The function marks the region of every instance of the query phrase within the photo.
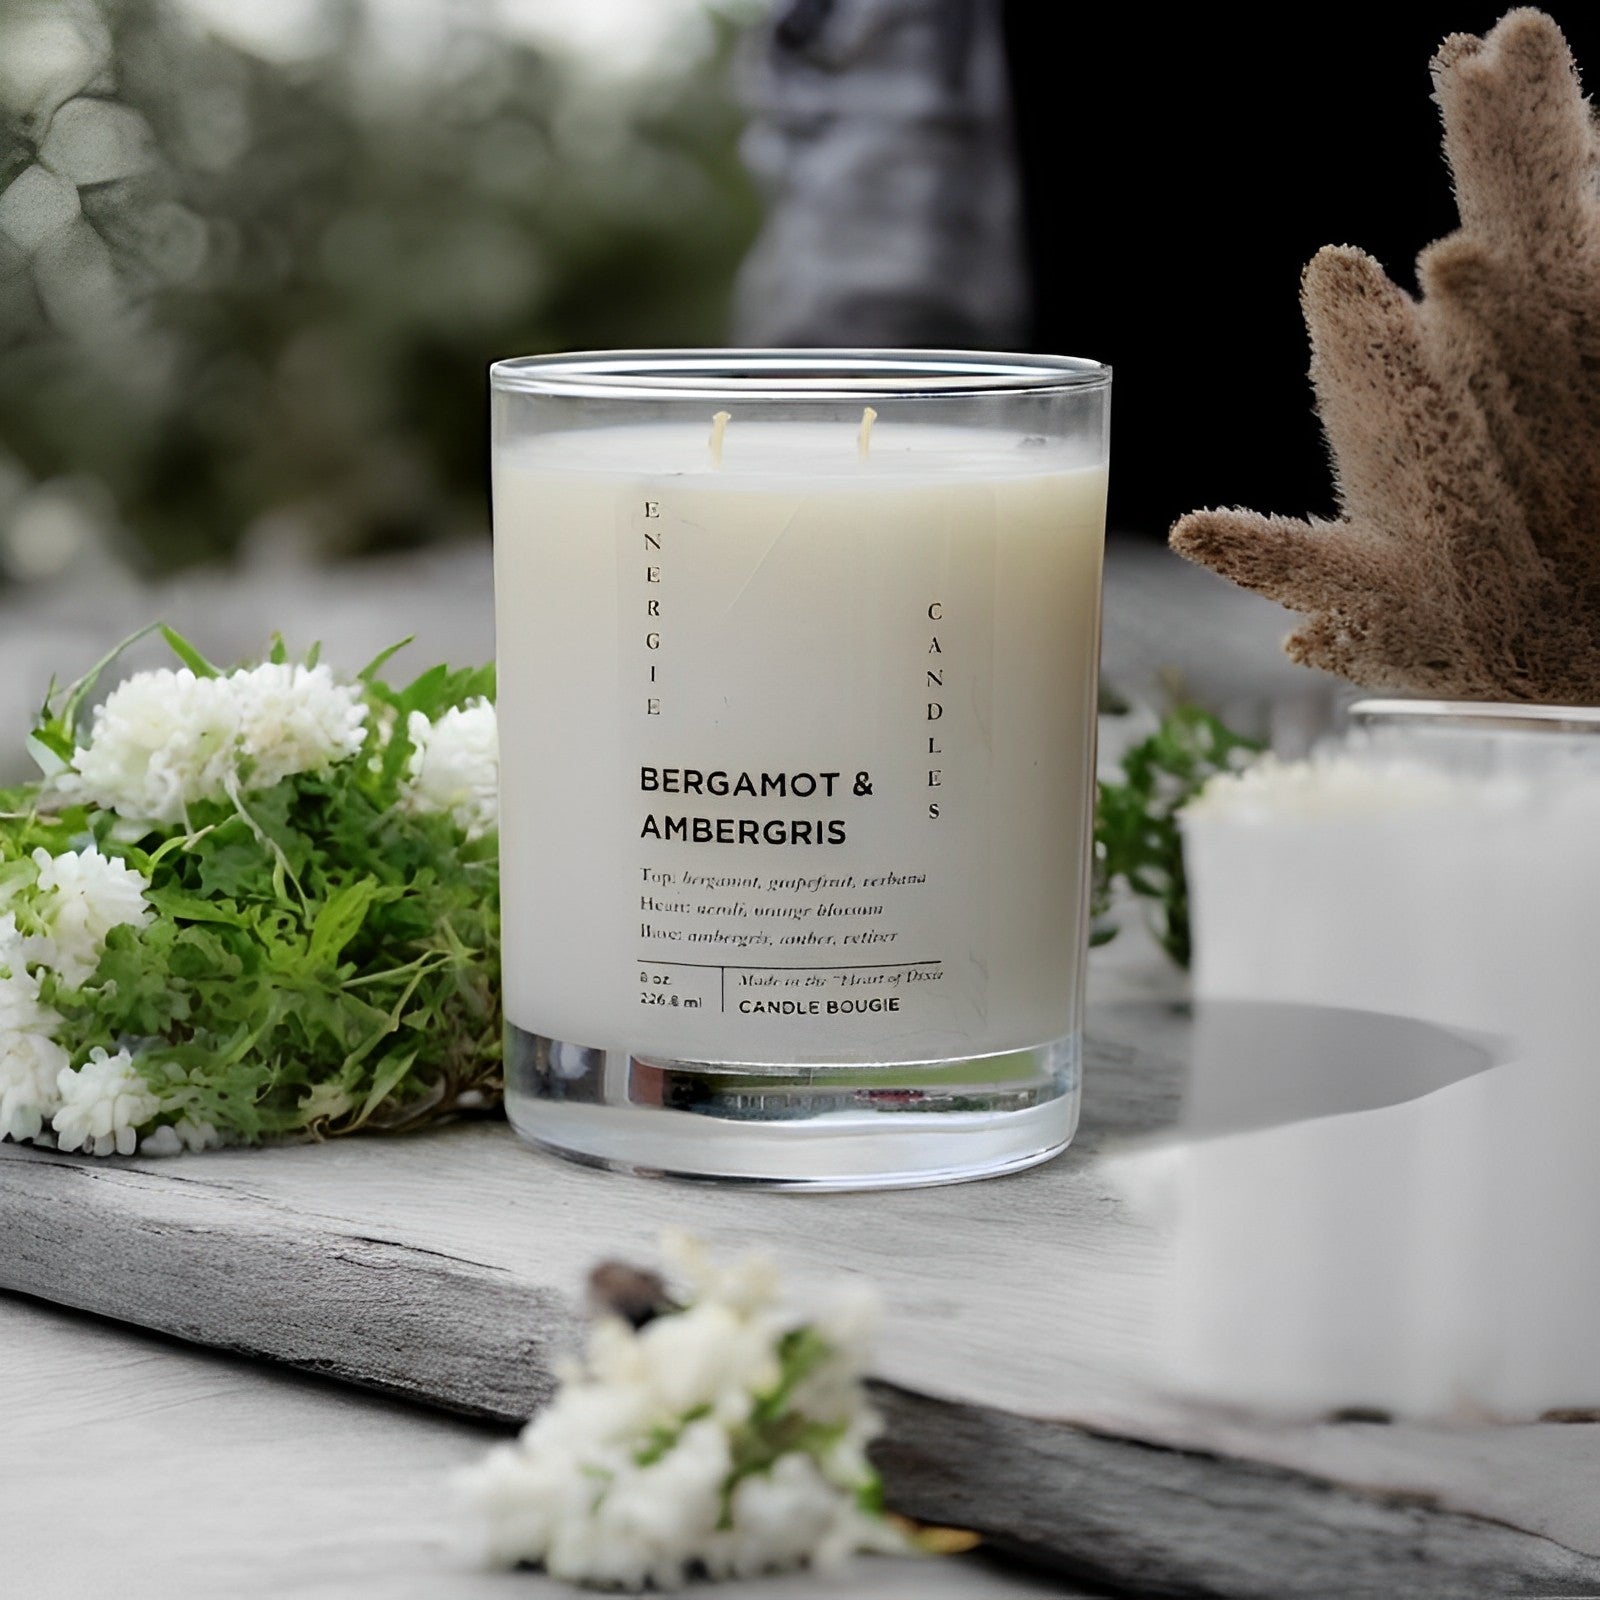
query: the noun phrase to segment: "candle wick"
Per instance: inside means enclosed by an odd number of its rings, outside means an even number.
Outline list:
[[[713,465],[720,468],[722,461],[724,434],[731,417],[728,411],[719,411],[713,415],[709,447]]]
[[[868,406],[864,408],[857,441],[859,458],[866,459],[869,455],[872,430],[878,414],[874,408]]]

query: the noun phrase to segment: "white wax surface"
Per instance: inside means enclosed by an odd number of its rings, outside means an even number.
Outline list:
[[[710,422],[618,425],[541,434],[503,446],[505,460],[535,471],[592,478],[683,477],[699,488],[804,485],[809,489],[870,490],[874,485],[909,481],[1006,480],[1041,477],[1079,468],[1095,468],[1087,445],[993,429],[906,423],[879,418],[872,426],[866,455],[858,447],[857,425],[846,422],[742,421],[734,413],[722,436],[720,459],[712,453]]]

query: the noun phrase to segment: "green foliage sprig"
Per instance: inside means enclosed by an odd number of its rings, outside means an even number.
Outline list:
[[[1129,749],[1120,760],[1122,779],[1098,784],[1091,907],[1093,945],[1103,945],[1116,936],[1117,926],[1110,915],[1118,884],[1151,904],[1154,932],[1165,953],[1186,969],[1191,958],[1188,894],[1178,814],[1212,776],[1241,767],[1263,750],[1260,742],[1232,732],[1219,718],[1191,704],[1169,711],[1155,732]]]

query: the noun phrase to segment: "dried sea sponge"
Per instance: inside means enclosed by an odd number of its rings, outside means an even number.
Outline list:
[[[1170,543],[1183,556],[1307,615],[1285,644],[1290,656],[1373,688],[1439,697],[1600,704],[1600,142],[1563,33],[1542,11],[1512,10],[1482,39],[1458,34],[1444,41],[1432,65],[1461,226],[1418,258],[1419,301],[1393,284],[1373,258],[1352,247],[1325,247],[1307,267],[1302,288],[1318,410],[1334,461],[1341,516],[1335,521],[1289,519],[1238,510],[1194,511],[1174,524]]]

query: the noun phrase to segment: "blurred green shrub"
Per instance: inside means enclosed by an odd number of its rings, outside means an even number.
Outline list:
[[[508,35],[488,0],[439,1],[426,62],[383,59],[384,6],[372,0],[295,0],[314,15],[316,48],[276,62],[207,31],[190,0],[0,0],[0,577],[49,573],[74,517],[100,522],[132,566],[157,571],[219,556],[257,538],[339,554],[446,536],[485,525],[485,363],[497,355],[566,348],[717,342],[733,270],[755,227],[755,203],[735,158],[738,121],[726,79],[732,41],[757,0],[679,8],[697,33],[645,71],[609,74],[576,56]]]

